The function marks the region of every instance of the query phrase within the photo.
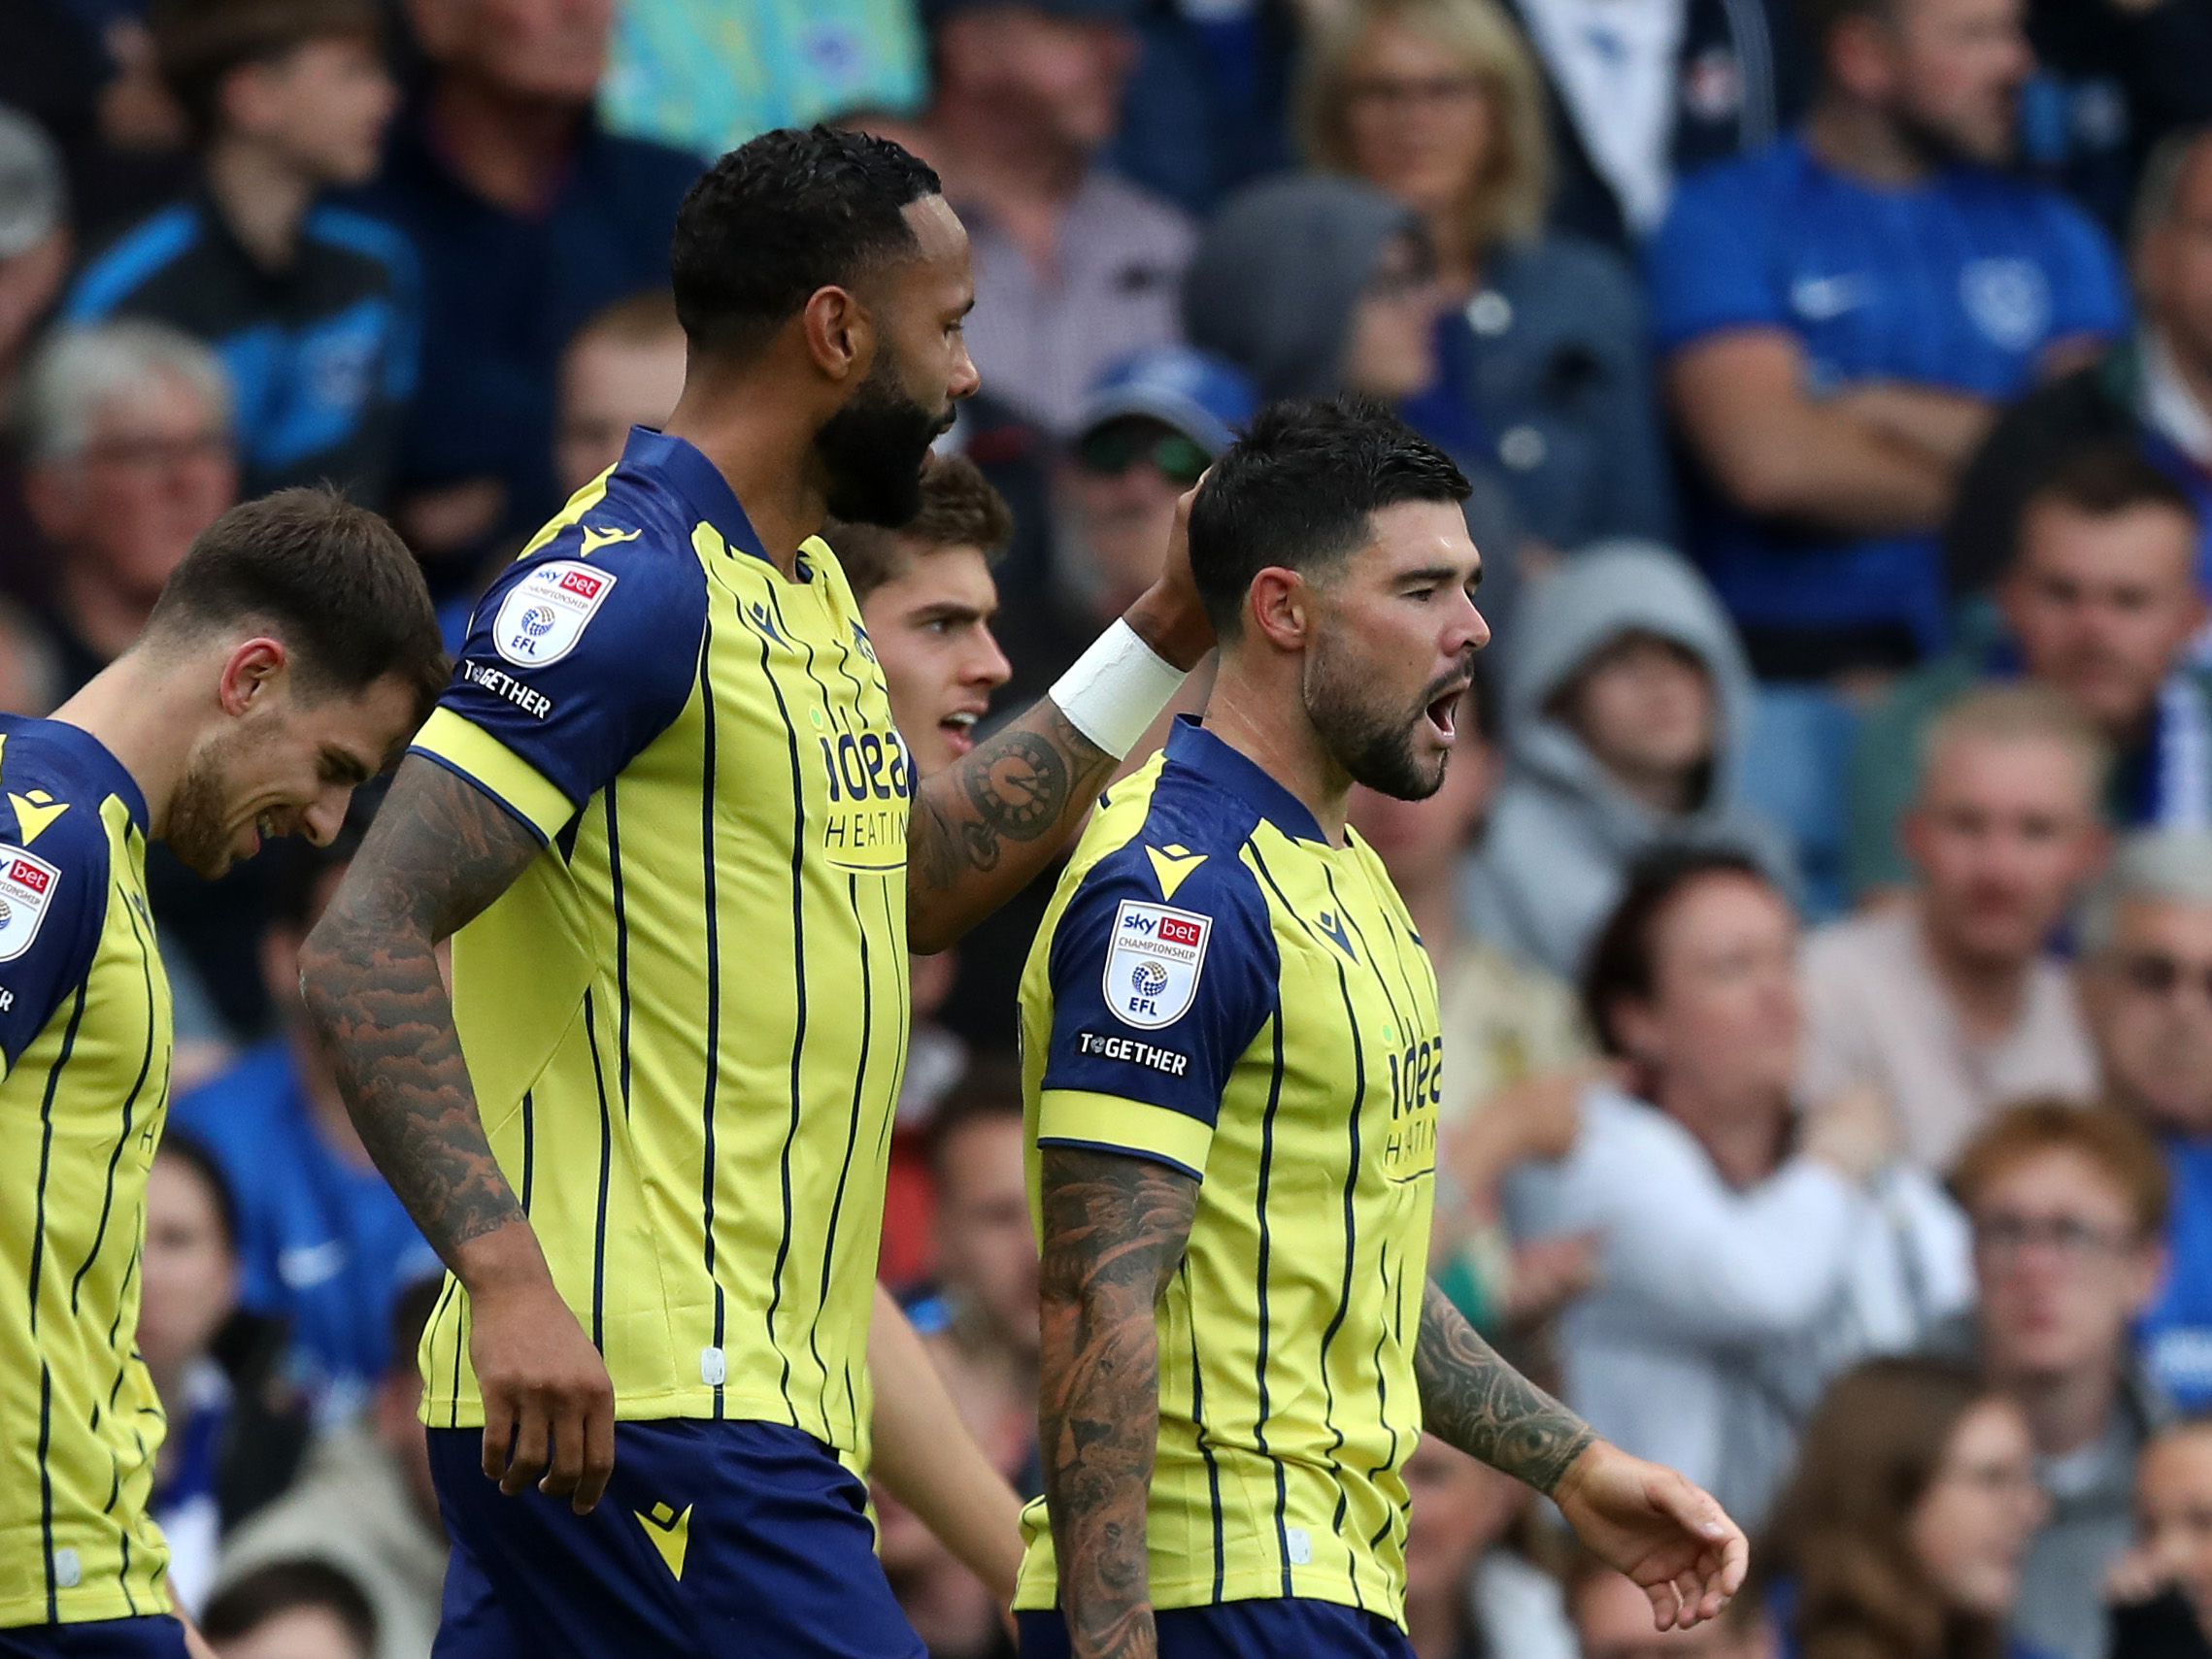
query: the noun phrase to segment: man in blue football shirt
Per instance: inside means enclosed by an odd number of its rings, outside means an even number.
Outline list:
[[[1947,621],[1934,532],[1949,505],[1958,470],[1985,434],[1996,408],[2123,330],[2126,305],[2120,269],[2101,232],[2062,196],[2001,172],[2013,152],[2017,93],[2033,65],[2017,0],[1815,0],[1825,79],[1805,126],[1759,154],[1725,164],[1686,182],[1647,255],[1665,384],[1703,486],[1693,501],[1692,545],[1743,628],[1753,666],[1765,679],[1811,680],[1907,666],[1942,643]]]

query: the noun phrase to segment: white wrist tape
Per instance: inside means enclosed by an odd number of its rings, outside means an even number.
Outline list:
[[[1099,748],[1121,759],[1129,751],[1179,690],[1188,675],[1159,657],[1124,620],[1117,619],[1053,687],[1050,696],[1072,725]]]

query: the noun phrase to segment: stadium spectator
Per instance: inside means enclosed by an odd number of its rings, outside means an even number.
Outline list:
[[[359,206],[406,230],[423,261],[422,373],[401,457],[396,520],[421,553],[439,596],[473,580],[484,545],[498,534],[527,534],[558,505],[553,470],[555,385],[560,350],[581,324],[608,303],[663,282],[677,204],[701,168],[695,154],[606,132],[591,110],[606,56],[613,0],[408,0],[407,15],[430,67],[425,93],[395,124],[380,179],[357,197]]]
[[[2135,1504],[2139,1529],[2135,1546],[2115,1572],[2108,1659],[2212,1659],[2212,1527],[2205,1522],[2212,1510],[2212,1422],[2194,1417],[2168,1427],[2145,1450],[2136,1468]]]
[[[281,1495],[291,1478],[307,1441],[307,1422],[272,1374],[283,1334],[281,1325],[235,1316],[240,1306],[237,1212],[221,1172],[203,1148],[184,1135],[171,1134],[160,1146],[149,1177],[145,1236],[140,1259],[141,1303],[138,1344],[168,1419],[148,1506],[169,1544],[168,1585],[188,1612],[201,1607],[215,1578],[219,1542],[238,1524]]]
[[[1140,52],[1123,96],[1121,129],[1108,156],[1123,175],[1195,215],[1202,215],[1228,191],[1294,165],[1290,115],[1297,66],[1312,9],[1297,0],[1221,0],[1195,5],[1176,1],[1140,5],[1134,18]]]
[[[563,496],[572,495],[619,461],[632,426],[658,428],[674,410],[684,381],[687,344],[669,291],[655,287],[614,302],[589,317],[568,342],[559,363],[554,483]]]
[[[2212,835],[2168,831],[2130,837],[2092,892],[2081,915],[2082,989],[2111,1103],[2133,1114],[2160,1139],[2172,1178],[2172,1211],[2166,1236],[2169,1269],[2165,1283],[2138,1330],[2152,1375],[2191,1410],[2212,1406]]]
[[[976,726],[1010,671],[990,626],[998,604],[991,571],[1013,530],[1006,505],[967,457],[938,456],[923,481],[922,512],[903,530],[833,522],[823,528],[857,600],[912,765],[922,778],[941,770],[974,747]],[[967,1067],[966,1045],[932,1018],[952,985],[957,954],[914,958],[914,1018],[894,1125],[878,1276],[895,1287],[925,1280],[934,1262],[934,1184],[925,1137],[933,1112]]]
[[[1934,1335],[1929,1347],[1977,1360],[1986,1380],[2022,1407],[2050,1513],[2029,1545],[2011,1623],[2021,1640],[2057,1659],[2103,1659],[2105,1632],[2101,1597],[2108,1571],[2130,1540],[2135,1458],[2170,1415],[2170,1408],[2132,1353],[2129,1324],[2149,1304],[2161,1278],[2168,1181],[2158,1148],[2128,1116],[2065,1101],[2024,1102],[1994,1120],[1965,1146],[1950,1185],[1972,1225],[1979,1307]]]
[[[902,0],[624,0],[618,9],[598,107],[612,131],[708,156],[720,155],[761,132],[866,112],[907,114],[921,105],[926,92],[925,51],[919,8]]]
[[[1935,535],[1951,500],[1957,472],[1988,430],[1994,409],[2122,331],[2127,304],[2116,261],[2100,231],[2064,198],[1997,170],[2012,156],[2016,93],[2032,67],[2015,0],[1824,0],[1815,8],[1825,79],[1805,127],[1758,153],[1686,181],[1649,252],[1648,269],[1666,390],[1703,486],[1693,503],[1692,546],[1744,630],[1752,664],[1762,678],[1804,681],[1906,667],[1944,645],[1948,627]]]
[[[237,481],[229,384],[220,363],[207,348],[162,324],[132,320],[54,333],[32,360],[21,390],[26,501],[55,567],[49,619],[60,653],[62,694],[78,689],[136,638],[168,576],[197,535],[235,500]]]
[[[2019,1593],[2026,1548],[2045,1513],[2028,1426],[2020,1408],[1958,1363],[1920,1357],[1870,1360],[1834,1383],[1808,1425],[1800,1463],[1759,1557],[1770,1610],[1779,1626],[1781,1659],[1826,1659],[1877,1654],[1894,1659],[2038,1659],[2003,1632]]]
[[[224,1543],[217,1584],[217,1599],[271,1562],[314,1561],[327,1566],[358,1585],[374,1612],[377,1659],[424,1659],[437,1630],[449,1548],[430,1477],[425,1432],[418,1414],[423,1381],[416,1355],[420,1333],[443,1287],[438,1278],[426,1278],[408,1288],[391,1310],[388,1349],[392,1358],[370,1404],[356,1420],[324,1433],[312,1448],[295,1486]]]
[[[1396,406],[1437,380],[1436,316],[1441,300],[1427,233],[1413,209],[1358,180],[1296,174],[1240,190],[1208,222],[1183,280],[1183,325],[1193,344],[1218,352],[1250,376],[1261,398],[1319,397],[1353,390]],[[1451,421],[1426,435],[1451,453],[1475,488],[1465,507],[1468,533],[1483,551],[1483,609],[1501,617],[1511,607],[1524,530],[1510,494],[1486,450],[1459,447],[1471,434]]]
[[[2019,679],[2050,685],[2070,695],[2100,726],[2114,752],[2102,804],[2114,825],[2202,825],[2212,820],[2212,676],[2187,663],[2187,652],[2207,613],[2193,578],[2196,527],[2188,499],[2161,471],[2127,447],[2105,443],[2057,458],[2044,472],[2020,521],[2019,547],[1998,589],[1996,616],[1966,628],[1953,650],[1899,682],[1862,721],[1852,759],[1847,857],[1852,882],[1862,896],[1907,880],[1897,830],[1915,784],[1924,731],[1938,711],[1979,682]]]
[[[162,0],[152,15],[159,64],[190,122],[200,161],[193,191],[119,236],[79,273],[63,308],[63,320],[78,327],[127,315],[166,323],[215,348],[231,381],[244,495],[288,486],[331,481],[366,506],[382,507],[419,366],[419,277],[413,249],[393,227],[327,202],[325,192],[370,179],[397,94],[383,58],[384,9],[374,0]]]
[[[1775,1634],[1756,1597],[1739,1596],[1720,1620],[1689,1632],[1653,1633],[1649,1597],[1627,1577],[1584,1557],[1567,1592],[1581,1659],[1776,1659]]]
[[[1897,1112],[1906,1157],[1932,1174],[1946,1172],[1961,1145],[2004,1102],[2036,1093],[2089,1100],[2097,1090],[2096,1061],[2066,964],[2051,948],[2054,933],[2108,849],[2096,806],[2109,755],[2099,731],[2071,701],[2047,687],[2029,684],[1986,688],[1949,707],[1925,732],[1918,793],[1902,831],[1919,880],[1910,897],[1828,925],[1810,937],[1803,968],[1808,1021],[1805,1088],[1815,1099],[1860,1083],[1881,1090]]]
[[[1893,1128],[1884,1103],[1862,1092],[1823,1103],[1800,1123],[1792,1099],[1800,1059],[1794,920],[1786,902],[1749,858],[1720,851],[1656,855],[1637,871],[1594,947],[1583,984],[1586,1011],[1606,1051],[1627,1063],[1630,1084],[1596,1083],[1582,1096],[1580,1132],[1541,1221],[1599,1236],[1598,1286],[1563,1313],[1559,1345],[1567,1398],[1603,1436],[1678,1469],[1715,1493],[1733,1515],[1756,1524],[1788,1470],[1795,1433],[1829,1377],[1863,1353],[1906,1348],[1971,1297],[1964,1226],[1937,1188],[1915,1171],[1891,1167]]]
[[[58,294],[72,255],[74,241],[61,158],[42,127],[21,113],[0,105],[0,398],[10,394],[36,329]]]
[[[1499,1178],[1522,1162],[1564,1156],[1575,1133],[1575,1103],[1592,1049],[1570,985],[1553,974],[1521,962],[1461,925],[1459,911],[1464,860],[1489,813],[1501,774],[1495,691],[1480,669],[1458,713],[1451,759],[1439,790],[1422,802],[1403,801],[1356,784],[1349,822],[1382,858],[1436,970],[1445,1062],[1438,1120],[1439,1159],[1455,1178],[1439,1184],[1430,1274],[1476,1328],[1492,1337],[1550,1311],[1589,1280],[1590,1242],[1578,1239],[1530,1241],[1512,1250],[1498,1211]]]
[[[1100,158],[1117,130],[1120,99],[1136,55],[1132,0],[947,0],[933,9],[934,100],[913,136],[915,149],[937,168],[971,238],[977,304],[967,326],[971,352],[984,381],[1019,412],[1058,435],[1075,429],[1087,390],[1104,368],[1143,348],[1176,339],[1176,285],[1191,246],[1193,228],[1182,211],[1114,175]]]
[[[2196,511],[2198,584],[2212,589],[2212,127],[2177,133],[2161,145],[2144,171],[2129,248],[2139,322],[2133,336],[2100,358],[2032,392],[2003,414],[1963,473],[1945,535],[1946,574],[1954,596],[1979,594],[2000,581],[2018,539],[2024,510],[2055,464],[2070,451],[2101,442],[2138,445],[2187,494]],[[2154,15],[2212,9],[2164,3],[2149,10]],[[2096,17],[2112,7],[2077,9]]]
[[[274,1561],[238,1578],[207,1607],[200,1621],[201,1633],[220,1659],[377,1659],[375,1611],[357,1585],[344,1574],[320,1561]]]
[[[2123,235],[2146,157],[2173,132],[2212,116],[2212,7],[2199,0],[2102,0],[2085,5],[2066,0],[2027,0],[2027,30],[2037,60],[2036,72],[2022,90],[2021,159],[2032,172],[2063,187],[2116,235]]]
[[[1552,87],[1552,142],[1559,176],[1550,216],[1558,227],[1629,250],[1659,224],[1676,180],[1708,164],[1760,149],[1800,117],[1812,89],[1813,72],[1800,22],[1802,8],[1786,0],[1687,0],[1681,7],[1621,10],[1549,0],[1505,0],[1528,34]]]
[[[1405,1542],[1405,1620],[1414,1659],[1480,1659],[1492,1654],[1513,1659],[1574,1659],[1575,1646],[1557,1581],[1505,1543],[1510,1533],[1522,1526],[1532,1500],[1520,1484],[1432,1435],[1424,1435],[1402,1472],[1409,1502]],[[1650,1633],[1650,1601],[1637,1591],[1645,1611],[1645,1632]]]
[[[1779,879],[1792,875],[1787,845],[1739,802],[1739,756],[1750,719],[1752,689],[1736,635],[1703,579],[1674,554],[1647,544],[1613,544],[1585,551],[1531,592],[1505,660],[1503,710],[1509,771],[1468,881],[1468,922],[1478,937],[1563,978],[1578,974],[1586,945],[1620,897],[1630,863],[1659,845],[1734,846],[1751,849]]]
[[[1372,0],[1347,9],[1318,40],[1308,73],[1304,147],[1315,165],[1363,178],[1420,213],[1438,265],[1443,308],[1436,323],[1436,373],[1406,412],[1433,439],[1496,470],[1529,534],[1561,550],[1615,535],[1673,539],[1672,489],[1654,399],[1642,301],[1617,254],[1576,237],[1541,228],[1552,174],[1543,84],[1528,50],[1493,0]]]
[[[359,809],[333,850],[285,842],[265,856],[270,922],[258,941],[262,972],[280,1028],[227,1071],[175,1100],[172,1127],[194,1138],[218,1161],[235,1197],[242,1305],[289,1328],[287,1373],[313,1403],[319,1422],[343,1421],[362,1406],[395,1358],[387,1349],[392,1306],[408,1285],[437,1268],[437,1260],[374,1167],[350,1120],[328,1056],[308,1025],[298,990],[298,949],[350,863],[366,813]]]

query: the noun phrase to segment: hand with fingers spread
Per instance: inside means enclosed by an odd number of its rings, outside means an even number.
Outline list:
[[[604,1360],[541,1267],[539,1273],[471,1288],[470,1354],[485,1404],[483,1470],[508,1497],[517,1495],[533,1482],[549,1497],[569,1499],[575,1513],[587,1514],[604,1491],[615,1465],[613,1388]]]
[[[1742,1584],[1749,1564],[1746,1536],[1709,1495],[1671,1470],[1631,1456],[1603,1441],[1594,1441],[1569,1468],[1553,1496],[1581,1541],[1597,1556],[1632,1579],[1651,1598],[1657,1630],[1688,1629],[1720,1614]]]

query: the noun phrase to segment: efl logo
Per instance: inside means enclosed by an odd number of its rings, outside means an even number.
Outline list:
[[[1168,915],[1161,915],[1157,924],[1157,938],[1164,943],[1194,948],[1204,940],[1204,929],[1200,924]]]
[[[572,568],[564,573],[559,584],[561,590],[574,593],[587,600],[596,599],[603,584],[600,579]]]
[[[11,879],[42,896],[50,891],[51,877],[48,871],[21,859],[17,859],[13,863],[9,873]]]

